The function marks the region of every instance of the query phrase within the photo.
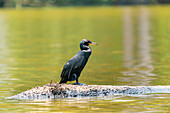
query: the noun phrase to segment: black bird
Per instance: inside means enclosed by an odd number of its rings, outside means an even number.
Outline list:
[[[61,75],[61,79],[60,84],[63,83],[67,83],[67,81],[72,81],[76,80],[76,84],[75,82],[74,85],[83,85],[85,84],[79,83],[78,79],[81,73],[81,72],[86,64],[91,54],[91,52],[92,52],[90,47],[88,46],[91,45],[97,45],[97,43],[94,43],[89,40],[85,39],[83,39],[80,43],[80,48],[81,50],[73,57],[67,62],[66,63],[63,68]]]

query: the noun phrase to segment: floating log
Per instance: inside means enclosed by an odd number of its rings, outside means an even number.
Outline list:
[[[82,85],[84,86],[78,85],[64,84],[52,83],[54,84],[50,83],[40,87],[36,87],[27,91],[25,91],[21,93],[7,98],[8,99],[53,99],[60,98],[79,97],[92,97],[101,96],[118,95],[135,95],[151,93],[170,93],[170,86],[120,86],[102,85]]]

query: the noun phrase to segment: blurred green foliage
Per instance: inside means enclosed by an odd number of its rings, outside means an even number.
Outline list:
[[[131,4],[135,5],[142,4],[148,4],[159,3],[157,2],[161,3],[159,2],[164,1],[166,0],[0,0],[0,7],[36,7],[53,6],[94,6],[98,5],[96,6],[107,5],[124,5]]]

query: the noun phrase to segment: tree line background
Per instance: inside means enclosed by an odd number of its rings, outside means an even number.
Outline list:
[[[147,5],[152,4],[163,4],[170,3],[170,0],[0,0],[0,7],[36,7],[53,6],[92,6],[109,5],[132,5],[149,4]]]

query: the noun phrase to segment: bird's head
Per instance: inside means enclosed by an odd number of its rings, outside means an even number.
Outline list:
[[[89,40],[85,39],[83,39],[80,43],[80,49],[83,50],[88,50],[90,48],[89,45],[97,45],[97,43],[95,43]]]

